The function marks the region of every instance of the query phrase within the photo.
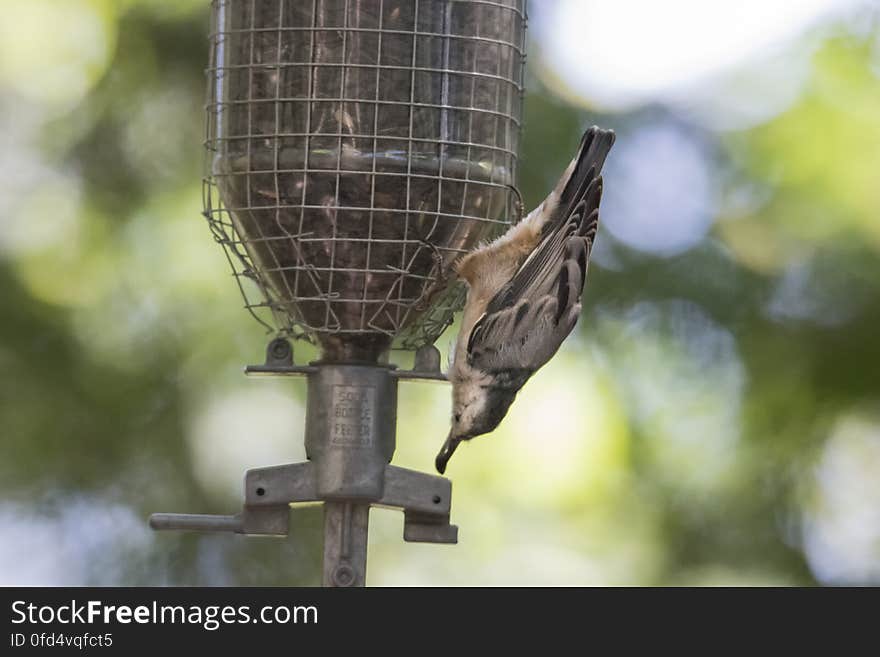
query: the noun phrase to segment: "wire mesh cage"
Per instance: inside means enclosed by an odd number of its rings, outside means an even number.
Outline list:
[[[269,328],[319,343],[327,360],[375,360],[390,346],[413,349],[436,340],[463,301],[464,289],[447,283],[450,266],[459,255],[502,232],[515,214],[517,158],[522,102],[526,0],[214,0],[209,75],[208,122],[204,212],[217,240],[224,246],[250,311]]]

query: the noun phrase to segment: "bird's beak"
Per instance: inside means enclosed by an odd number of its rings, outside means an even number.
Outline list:
[[[449,460],[462,440],[454,436],[451,430],[450,433],[443,445],[435,460],[435,467],[440,474],[444,474]]]

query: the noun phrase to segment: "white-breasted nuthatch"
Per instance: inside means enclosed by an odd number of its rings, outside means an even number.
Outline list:
[[[582,137],[578,153],[569,165],[555,188],[540,205],[498,239],[467,254],[456,265],[456,272],[468,283],[468,293],[448,377],[452,384],[453,409],[451,430],[434,463],[442,475],[450,458],[460,442],[493,431],[505,416],[517,393],[531,376],[553,356],[574,327],[581,310],[581,297],[592,245],[598,226],[598,210],[602,189],[601,169],[614,140],[614,132],[592,127]]]

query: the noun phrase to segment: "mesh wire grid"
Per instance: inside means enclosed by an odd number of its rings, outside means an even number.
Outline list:
[[[502,232],[516,213],[516,172],[522,103],[526,0],[213,0],[204,211],[217,241],[225,248],[247,307],[266,328],[320,343],[326,359],[372,360],[392,345],[409,350],[435,341],[465,299],[461,284],[448,284],[451,265],[458,256]]]

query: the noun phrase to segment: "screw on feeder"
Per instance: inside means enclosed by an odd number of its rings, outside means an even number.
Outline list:
[[[267,347],[266,360],[267,364],[279,366],[293,366],[293,350],[291,344],[287,339],[279,337],[271,341]]]
[[[341,563],[335,567],[332,576],[333,584],[338,587],[351,587],[355,582],[355,572],[347,563]]]
[[[369,506],[388,506],[405,511],[404,538],[408,541],[456,543],[458,529],[449,523],[451,485],[446,479],[393,466],[398,380],[442,379],[440,354],[432,345],[464,301],[464,287],[448,277],[452,263],[462,254],[503,232],[517,212],[516,178],[523,85],[526,0],[381,0],[372,4],[346,0],[213,0],[203,213],[215,238],[224,248],[249,312],[278,336],[269,344],[264,365],[247,367],[247,373],[308,376],[306,435],[308,462],[248,471],[242,514],[215,525],[243,533],[286,535],[290,502],[322,501],[325,509],[324,585],[364,585]],[[292,344],[283,336],[310,341],[322,350],[319,362],[296,366]],[[413,371],[402,371],[385,364],[390,348],[417,349]],[[156,528],[200,529],[211,522],[165,513]]]

